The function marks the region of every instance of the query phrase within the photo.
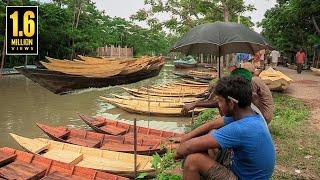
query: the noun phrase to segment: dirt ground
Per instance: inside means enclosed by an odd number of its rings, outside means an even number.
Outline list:
[[[283,67],[278,67],[278,71],[279,70],[288,76],[292,79],[293,79],[293,83],[290,86],[286,91],[285,93],[288,95],[302,100],[310,107],[311,113],[310,119],[309,119],[311,124],[318,129],[320,129],[320,76],[318,76],[314,74],[310,71],[303,71],[302,74],[297,74],[297,72],[298,71]]]

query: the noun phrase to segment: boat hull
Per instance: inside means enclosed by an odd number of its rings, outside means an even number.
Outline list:
[[[129,75],[118,75],[110,77],[103,78],[87,77],[76,75],[70,75],[55,71],[51,71],[46,69],[30,69],[22,67],[15,68],[16,70],[38,84],[56,94],[66,94],[72,91],[77,89],[94,88],[98,88],[118,85],[134,83],[145,79],[157,76],[160,72],[163,66],[163,64],[157,68],[147,70],[143,70]]]

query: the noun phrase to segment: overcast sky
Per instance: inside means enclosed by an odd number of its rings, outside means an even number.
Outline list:
[[[127,19],[129,19],[129,17],[140,9],[144,7],[144,0],[94,0],[92,1],[96,2],[96,6],[101,10],[105,10],[108,15],[112,17],[117,16],[117,17],[121,17]],[[252,20],[254,23],[258,22],[262,20],[267,9],[273,8],[276,3],[276,0],[244,0],[246,4],[253,4],[256,8],[258,10],[249,13],[245,13],[244,15],[249,16],[251,16]],[[262,29],[255,28],[256,31],[260,32],[261,30]],[[158,17],[161,19],[166,19],[165,15],[162,17]],[[143,23],[139,23],[139,25],[145,26],[145,24]]]

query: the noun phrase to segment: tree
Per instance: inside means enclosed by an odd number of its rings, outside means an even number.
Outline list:
[[[212,1],[204,0],[170,0],[166,1],[158,0],[145,0],[145,4],[151,7],[150,9],[141,9],[135,14],[131,16],[132,20],[142,21],[146,21],[149,26],[153,29],[158,30],[165,28],[174,33],[182,34],[186,32],[191,28],[199,24],[210,22],[221,21],[231,21],[236,22],[239,13],[242,13],[246,11],[251,11],[255,9],[252,5],[245,5],[243,0],[210,0]],[[161,21],[156,16],[162,13],[166,13],[171,17],[167,20]],[[242,17],[243,21],[247,25],[251,27],[253,24],[249,17]]]
[[[320,6],[319,0],[281,0],[275,7],[269,10],[265,13],[265,17],[259,25],[263,28],[262,33],[266,38],[270,40],[272,44],[280,50],[284,52],[289,53],[296,51],[301,47],[306,48],[310,55],[312,47],[315,43],[320,43],[320,38],[317,26],[320,21],[320,16],[319,12]]]

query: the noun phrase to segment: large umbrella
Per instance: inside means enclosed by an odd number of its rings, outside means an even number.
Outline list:
[[[220,66],[220,57],[224,55],[232,53],[241,52],[253,54],[258,51],[264,49],[270,49],[271,47],[265,39],[261,35],[245,26],[241,24],[226,22],[217,22],[213,23],[210,23],[199,25],[193,28],[187,33],[177,42],[174,45],[170,50],[176,52],[181,52],[187,54],[194,54],[199,53],[208,54],[212,54],[219,57],[219,79],[221,75]]]

